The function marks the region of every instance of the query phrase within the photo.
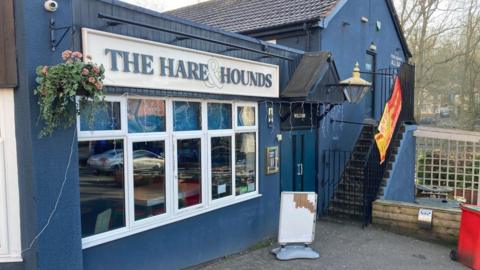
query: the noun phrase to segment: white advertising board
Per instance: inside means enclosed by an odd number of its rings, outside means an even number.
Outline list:
[[[300,243],[310,244],[314,241],[317,205],[317,194],[313,192],[281,192],[281,203],[280,220],[278,240],[279,244]]]
[[[99,64],[103,64],[106,70],[104,83],[108,86],[112,86],[142,88],[172,90],[218,94],[264,97],[270,97],[275,98],[279,97],[279,66],[220,55],[151,41],[84,28],[82,32],[83,53],[92,57],[92,61]]]

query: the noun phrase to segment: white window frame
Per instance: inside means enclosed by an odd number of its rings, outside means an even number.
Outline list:
[[[82,245],[84,249],[108,242],[198,215],[234,204],[260,197],[259,189],[259,174],[258,107],[257,102],[238,102],[208,99],[173,98],[141,96],[109,96],[104,100],[120,102],[121,120],[121,131],[80,131],[79,118],[77,118],[77,126],[79,137],[78,141],[107,140],[120,139],[124,140],[125,176],[125,208],[126,226],[121,228],[82,238]],[[131,155],[133,151],[133,143],[145,141],[165,141],[166,213],[135,221],[134,185],[133,172],[133,161]],[[202,200],[201,204],[179,209],[178,204],[178,180],[176,176],[177,156],[176,149],[177,140],[199,138],[201,142],[202,182]],[[213,200],[211,195],[211,166],[210,153],[211,137],[231,136],[232,140],[232,195],[219,199]],[[255,191],[236,196],[235,182],[235,153],[235,133],[256,132],[256,186]],[[128,133],[128,99],[159,99],[165,101],[166,115],[166,131],[155,133]],[[201,106],[201,130],[187,131],[174,131],[173,101],[199,102]],[[216,130],[208,130],[208,103],[232,104],[232,129]],[[255,108],[255,126],[237,127],[237,106],[251,106]]]
[[[239,102],[235,104],[234,115],[234,127],[235,131],[259,130],[258,129],[258,105],[257,103],[243,102]],[[255,111],[255,125],[251,126],[239,126],[238,123],[238,114],[239,110],[237,109],[240,107],[254,107]]]
[[[207,156],[208,154],[207,162],[208,162],[207,166],[208,170],[208,199],[211,205],[220,205],[231,200],[235,198],[235,133],[230,131],[226,132],[225,130],[220,132],[212,132],[208,134],[208,145],[207,149],[208,151]],[[231,176],[231,182],[232,190],[230,195],[220,198],[214,199],[212,192],[213,187],[212,184],[212,163],[211,152],[212,146],[211,142],[212,138],[221,138],[224,137],[229,137],[231,140],[231,144],[230,148],[232,153],[231,158],[232,171]]]
[[[206,172],[204,164],[205,160],[205,149],[206,151],[205,140],[202,134],[181,134],[173,136],[173,146],[174,144],[173,159],[174,161],[172,165],[174,166],[174,191],[175,211],[174,215],[183,215],[186,213],[192,212],[205,207],[207,202],[205,197],[206,191],[206,187],[205,178]],[[177,144],[178,140],[187,140],[189,139],[200,139],[201,145],[201,195],[201,202],[198,204],[183,208],[179,209],[179,204],[178,171],[177,160],[178,162],[177,149]]]
[[[78,137],[103,137],[122,136],[128,131],[127,114],[127,105],[126,103],[127,99],[121,97],[115,96],[108,96],[104,98],[106,102],[120,102],[120,118],[121,130],[94,130],[82,131],[80,127],[80,115],[77,115],[77,123]],[[77,96],[77,104],[80,100]]]
[[[255,141],[256,145],[256,167],[255,169],[256,173],[256,177],[255,181],[256,181],[255,193],[259,193],[259,178],[258,180],[259,174],[259,138],[258,125],[259,117],[258,104],[250,102],[239,102],[235,104],[235,116],[234,126],[235,132],[234,137],[236,134],[247,133],[255,133],[256,135]],[[238,126],[238,107],[254,107],[255,111],[255,126]],[[236,195],[236,191],[235,191],[235,196],[240,198],[244,197],[248,197],[252,192],[248,192],[240,195]],[[234,175],[234,181],[236,185],[236,175]],[[234,166],[236,166],[236,160],[234,160]],[[233,142],[236,143],[236,137]],[[234,144],[234,151],[236,147]],[[234,153],[234,157],[235,155],[237,153]]]
[[[20,215],[18,177],[15,127],[14,102],[14,89],[0,89],[0,263],[13,262],[22,262],[21,247],[21,238]],[[8,158],[5,157],[8,152]]]
[[[171,181],[166,180],[172,178],[171,171],[168,166],[170,159],[167,153],[167,149],[170,149],[170,142],[167,135],[163,134],[155,137],[150,135],[144,136],[136,136],[129,140],[128,147],[128,159],[127,163],[129,168],[127,168],[128,172],[128,179],[125,180],[130,183],[129,190],[126,190],[127,193],[132,194],[132,200],[129,201],[129,206],[133,211],[130,216],[129,225],[137,227],[141,227],[155,221],[160,221],[164,220],[168,218],[172,215],[172,211],[171,207],[173,203],[171,196],[168,196],[168,191],[172,189],[172,185]],[[164,160],[165,176],[165,202],[166,206],[165,209],[165,213],[149,217],[139,220],[135,220],[135,202],[133,164],[133,156],[129,154],[133,152],[133,143],[144,142],[157,142],[159,141],[163,141],[165,145],[164,144],[165,154]]]

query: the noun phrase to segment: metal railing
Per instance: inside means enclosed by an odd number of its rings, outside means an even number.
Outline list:
[[[357,153],[335,150],[328,150],[324,152],[324,176],[323,180],[324,194],[324,200],[330,200],[329,204],[324,203],[329,214],[334,214],[336,204],[338,204],[338,199],[335,193],[343,182],[349,182],[348,187],[343,185],[343,189],[348,188],[350,192],[345,192],[346,195],[350,194],[350,197],[343,197],[341,201],[341,207],[348,208],[338,212],[343,212],[352,213],[353,216],[359,216],[362,220],[364,225],[368,225],[371,221],[372,205],[373,201],[376,200],[379,189],[386,172],[390,169],[390,162],[394,157],[395,146],[398,147],[400,130],[405,123],[410,122],[414,122],[414,66],[404,63],[400,69],[385,69],[375,73],[381,77],[376,80],[381,82],[374,91],[381,91],[382,108],[384,108],[386,103],[390,98],[395,77],[398,73],[402,89],[402,107],[397,124],[396,124],[390,146],[386,154],[386,158],[384,163],[380,164],[380,155],[372,135],[371,141],[363,145],[369,149],[365,153],[364,163],[359,166],[362,171],[355,176],[355,169],[348,165],[352,162],[359,162],[354,155]],[[344,180],[349,177],[349,181]],[[350,172],[347,170],[354,170]]]

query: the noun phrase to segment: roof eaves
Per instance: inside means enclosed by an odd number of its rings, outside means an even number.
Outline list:
[[[237,32],[245,35],[249,35],[257,33],[270,32],[281,32],[288,32],[291,30],[282,30],[288,27],[294,27],[302,24],[302,28],[305,23],[311,23],[318,25],[317,23],[321,20],[322,20],[321,16],[316,18],[311,18],[288,23],[270,26],[254,29],[243,31]]]
[[[341,0],[340,2],[336,4],[334,8],[327,14],[329,15],[324,16],[320,22],[319,21],[319,26],[322,28],[327,28],[329,23],[338,13],[345,5],[348,1],[349,0]]]
[[[386,0],[387,5],[392,17],[395,28],[398,35],[404,51],[406,59],[410,58],[413,56],[410,50],[404,34],[402,26],[401,27],[400,21],[392,0]]]
[[[97,0],[105,3],[121,7],[134,11],[139,12],[170,21],[180,23],[200,29],[220,34],[239,39],[258,44],[263,45],[264,41],[255,38],[240,34],[223,30],[218,28],[216,28],[203,24],[198,23],[175,16],[155,11],[131,4],[124,2],[120,0]],[[267,43],[268,47],[272,48],[286,51],[291,53],[300,54],[304,54],[304,51],[299,50],[284,46],[275,44]]]

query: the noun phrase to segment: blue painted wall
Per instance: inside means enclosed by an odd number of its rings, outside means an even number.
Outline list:
[[[392,54],[406,55],[403,51],[399,37],[396,32],[392,18],[385,0],[348,0],[341,3],[334,16],[326,21],[325,29],[321,30],[321,51],[331,51],[341,79],[350,78],[356,61],[360,64],[361,70],[365,69],[366,54],[372,41],[377,45],[377,70],[390,67]],[[365,116],[365,99],[360,104],[349,104],[345,103],[332,111],[321,123],[319,134],[319,157],[320,178],[323,171],[323,151],[329,149],[351,151],[360,133],[362,126],[349,124],[331,123],[331,119],[343,120],[363,123]],[[380,105],[380,91],[374,91],[375,103],[375,119],[380,120],[380,114],[383,110]],[[381,21],[381,31],[376,31],[376,21]],[[361,23],[361,16],[369,19],[368,23]],[[320,196],[329,196],[332,194],[324,194],[320,191]],[[320,179],[320,187],[325,179]]]
[[[415,177],[416,143],[416,138],[412,135],[416,129],[416,125],[408,125],[406,129],[398,151],[399,151],[386,186],[383,198],[382,199],[388,200],[410,202],[414,202],[415,198]]]
[[[56,211],[51,218],[49,225],[29,250],[25,251],[23,263],[1,265],[0,269],[28,270],[161,269],[174,269],[187,266],[239,251],[264,238],[276,236],[279,206],[280,175],[264,176],[264,147],[276,145],[275,135],[279,132],[278,106],[275,110],[275,124],[272,130],[265,125],[266,111],[264,102],[259,104],[259,189],[262,197],[224,208],[84,250],[81,247],[79,188],[76,140],[73,128],[58,131],[50,138],[39,139],[38,107],[37,100],[32,91],[35,86],[35,66],[60,63],[60,53],[66,49],[81,49],[80,26],[167,43],[175,39],[174,35],[129,25],[108,26],[104,20],[97,19],[98,12],[183,31],[259,49],[258,40],[171,18],[112,0],[63,0],[58,11],[54,13],[46,12],[43,8],[44,0],[15,0],[15,8],[19,70],[19,86],[15,94],[17,136],[21,201],[22,233],[23,248],[28,247],[32,240],[48,221],[66,174],[67,180]],[[353,67],[352,59],[363,58],[370,42],[375,41],[378,47],[378,67],[383,67],[381,59],[389,60],[391,50],[401,46],[390,25],[391,19],[382,0],[371,0],[371,10],[366,9],[362,0],[350,0],[319,36],[321,45],[318,49],[333,51],[342,78],[348,77]],[[294,58],[292,62],[271,58],[260,58],[258,54],[242,51],[224,52],[225,46],[189,39],[174,44],[180,46],[280,65],[281,89],[285,86],[303,52],[274,45],[268,46],[271,52]],[[329,123],[328,117],[319,127],[320,150],[329,148],[350,149],[358,135],[359,127]],[[54,18],[59,26],[75,25],[75,35],[68,34],[55,53],[50,51],[50,33],[48,26],[50,18]],[[345,105],[343,111],[339,109],[330,116],[352,121],[361,120],[363,106]],[[358,19],[367,12],[372,23],[379,17],[382,21],[382,31],[377,33],[371,23],[362,26]],[[159,95],[162,91],[146,91],[135,89],[114,89],[119,93],[123,91],[132,91],[137,94]],[[69,157],[72,140],[74,144],[69,170],[65,172]],[[350,19],[350,26],[344,29],[341,23]]]
[[[15,264],[15,269],[27,269],[78,270],[82,269],[82,255],[80,243],[80,227],[76,226],[80,221],[79,199],[76,162],[73,162],[66,173],[66,168],[72,140],[75,140],[73,129],[59,131],[53,138],[39,139],[38,135],[41,127],[37,120],[39,111],[36,98],[33,94],[33,90],[36,85],[35,80],[35,69],[37,65],[57,63],[60,58],[61,51],[71,46],[71,39],[67,38],[59,48],[57,52],[52,52],[49,46],[50,34],[48,26],[52,14],[43,9],[44,0],[15,0],[16,42],[18,51],[19,75],[19,85],[15,92],[15,107],[21,212],[22,246],[25,250],[31,245],[31,249],[26,250],[23,254],[24,263]],[[72,25],[71,10],[71,0],[61,1],[61,7],[54,15],[58,26]],[[35,242],[31,242],[47,223],[56,201],[65,175],[67,179],[58,207],[49,224]],[[73,161],[76,157],[76,146],[73,150]]]

